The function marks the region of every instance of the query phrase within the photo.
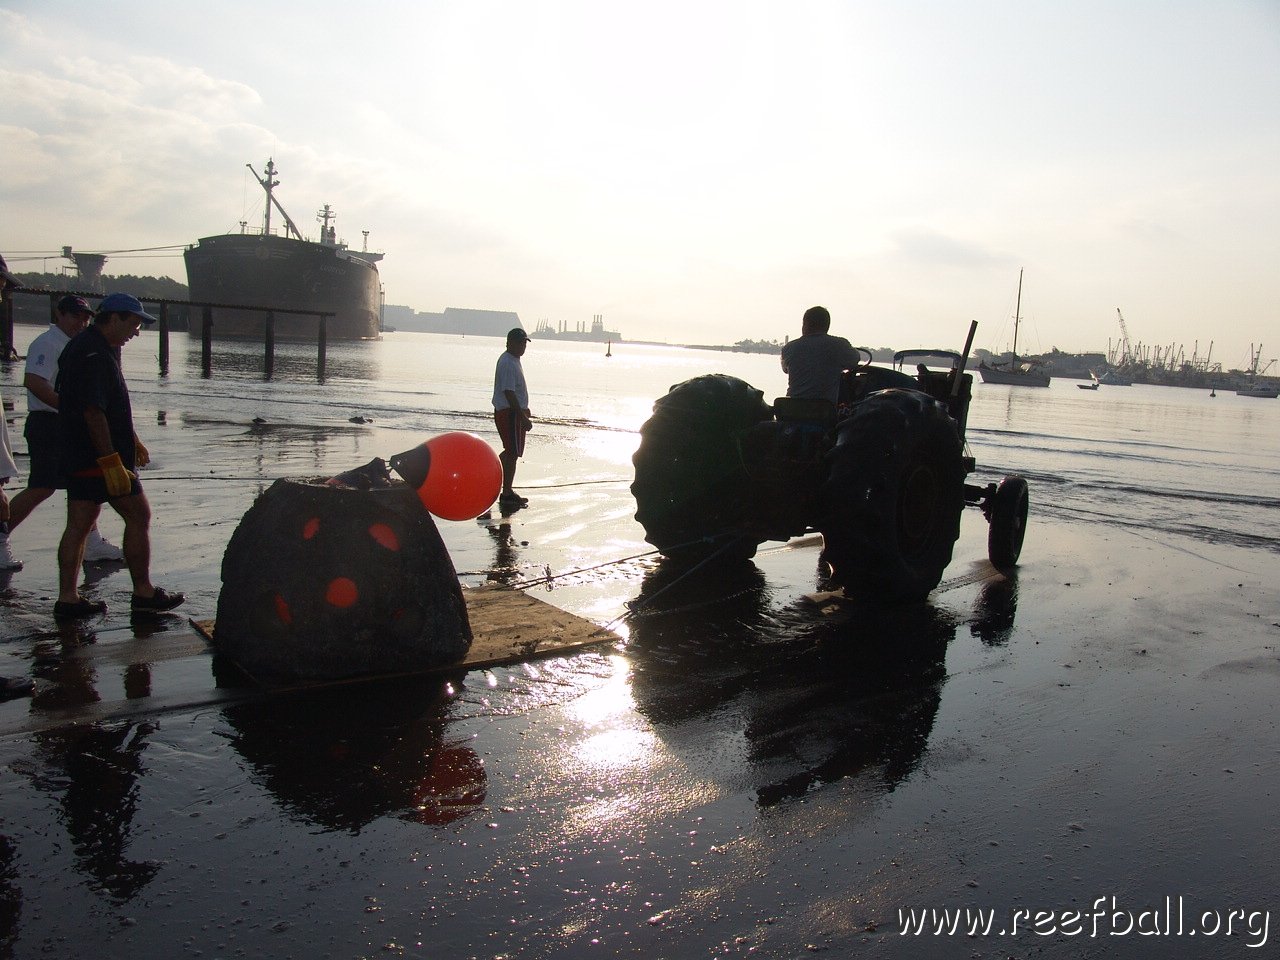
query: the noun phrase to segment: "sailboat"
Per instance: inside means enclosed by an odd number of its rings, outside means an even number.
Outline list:
[[[1023,274],[1020,269],[1017,299],[1015,308],[1013,344],[1010,361],[989,364],[985,361],[979,364],[978,371],[984,383],[988,383],[1040,387],[1049,387],[1051,377],[1042,368],[1041,361],[1027,360],[1020,361],[1017,352],[1017,339],[1020,322],[1020,304]]]
[[[1274,364],[1275,360],[1270,361],[1266,366],[1260,370],[1259,365],[1262,353],[1262,343],[1258,344],[1257,352],[1253,352],[1251,343],[1251,360],[1250,369],[1245,372],[1245,378],[1242,385],[1236,392],[1238,396],[1265,398],[1275,398],[1280,397],[1280,388],[1273,384],[1263,383],[1259,378]]]

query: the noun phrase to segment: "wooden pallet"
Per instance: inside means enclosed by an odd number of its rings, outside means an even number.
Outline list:
[[[64,649],[61,654],[66,682],[36,679],[36,696],[0,704],[0,737],[74,725],[200,708],[282,693],[376,682],[390,676],[373,676],[281,686],[258,685],[248,681],[240,685],[220,686],[211,669],[216,621],[190,619],[192,630],[170,629]],[[523,592],[496,585],[463,590],[474,640],[465,659],[411,674],[415,676],[453,676],[476,670],[554,656],[599,645],[621,643],[620,635]],[[139,692],[138,675],[145,670],[146,683]]]

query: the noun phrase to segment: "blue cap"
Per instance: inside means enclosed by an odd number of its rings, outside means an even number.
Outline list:
[[[101,315],[115,312],[135,315],[141,318],[145,324],[155,322],[157,318],[145,312],[140,301],[131,295],[124,293],[112,293],[107,296],[99,303],[97,313]]]

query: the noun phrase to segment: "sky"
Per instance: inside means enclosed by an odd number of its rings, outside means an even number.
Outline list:
[[[1255,344],[1280,357],[1280,0],[843,0],[681,0],[626,4],[601,0],[386,0],[380,3],[0,0],[0,249],[14,269],[60,269],[62,246],[93,253],[175,246],[261,222],[263,194],[250,173],[272,157],[279,171],[276,196],[305,234],[318,237],[317,210],[331,204],[340,240],[386,254],[380,266],[386,302],[436,312],[448,306],[517,311],[523,323],[587,324],[597,314],[626,338],[704,344],[796,336],[808,305],[827,305],[835,332],[865,346],[961,348],[970,320],[979,321],[975,347],[1008,349],[1020,270],[1024,272],[1019,351],[1103,351],[1120,339],[1119,309],[1134,342],[1165,347],[1242,368]],[[178,250],[147,256],[111,255],[106,272],[186,276]]]

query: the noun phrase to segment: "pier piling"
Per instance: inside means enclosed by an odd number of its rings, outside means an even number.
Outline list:
[[[269,311],[266,316],[265,325],[265,336],[264,375],[266,379],[272,379],[274,371],[275,329],[275,311]]]
[[[161,301],[158,326],[159,343],[158,352],[159,374],[163,377],[167,377],[169,372],[169,336],[170,332],[169,323],[169,303]]]

